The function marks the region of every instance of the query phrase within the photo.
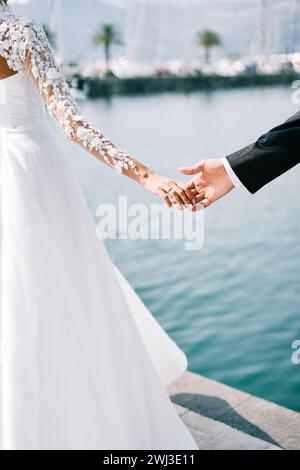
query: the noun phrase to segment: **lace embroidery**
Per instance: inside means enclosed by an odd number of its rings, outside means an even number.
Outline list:
[[[27,17],[18,18],[13,16],[9,7],[2,7],[0,9],[0,55],[6,59],[8,67],[17,72],[25,70],[24,61],[26,50],[26,34],[24,34],[26,30],[30,25],[31,19]]]
[[[50,113],[57,121],[67,138],[76,141],[90,151],[96,150],[106,163],[122,173],[124,169],[137,172],[136,166],[125,151],[114,146],[110,140],[89,124],[82,114],[71,94],[69,87],[54,58],[47,38],[42,25],[27,17],[18,17],[12,14],[10,8],[0,9],[0,55],[6,59],[9,68],[17,72],[27,70],[32,75],[36,82],[40,93],[44,100]]]

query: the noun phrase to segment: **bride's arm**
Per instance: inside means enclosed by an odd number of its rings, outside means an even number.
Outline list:
[[[117,147],[99,131],[92,126],[83,116],[71,94],[67,83],[54,58],[47,38],[41,24],[33,22],[27,32],[25,58],[26,69],[34,81],[51,114],[56,120],[64,132],[65,136],[80,145],[96,158],[143,185],[148,190],[160,196],[169,207],[173,204],[181,205],[191,204],[193,197],[190,191],[185,191],[184,186],[174,180],[157,175],[140,162],[129,156],[127,152]],[[169,195],[171,195],[172,203],[170,202]]]

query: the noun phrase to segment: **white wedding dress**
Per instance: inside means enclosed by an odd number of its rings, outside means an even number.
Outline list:
[[[99,151],[99,157],[118,169],[134,167],[126,153],[118,149],[80,116],[65,81],[56,65],[42,27],[29,18],[15,16],[9,8],[0,7],[0,55],[16,74],[0,81],[0,111],[1,279],[1,377],[0,388],[1,410],[1,449],[25,450],[70,449],[198,449],[194,439],[178,416],[164,388],[186,370],[186,357],[159,325],[112,263],[103,244],[96,236],[96,228],[77,181],[70,173],[64,153],[64,148],[49,124],[44,101],[68,137],[90,150]]]

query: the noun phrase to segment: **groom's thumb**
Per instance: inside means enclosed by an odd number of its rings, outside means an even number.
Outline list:
[[[189,175],[193,175],[198,173],[201,171],[203,171],[204,162],[202,161],[191,167],[181,167],[180,170],[183,174]]]

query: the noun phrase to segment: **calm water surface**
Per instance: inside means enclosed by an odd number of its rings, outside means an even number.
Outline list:
[[[113,259],[163,326],[187,354],[191,370],[300,411],[300,367],[291,363],[291,343],[300,336],[300,168],[299,166],[253,196],[240,189],[205,212],[205,242],[202,251],[186,252],[182,241],[108,241],[107,246]],[[264,132],[296,112],[297,108],[291,101],[291,88],[262,88],[204,93],[162,95],[142,97],[117,97],[110,100],[87,101],[83,106],[85,114],[92,122],[115,141],[153,169],[163,174],[179,178],[178,166],[194,163],[203,157],[223,156],[249,143]],[[119,195],[128,194],[130,202],[156,202],[155,198],[147,194],[138,185],[113,173],[70,143],[70,162],[79,178],[93,214],[101,202],[117,202]]]

